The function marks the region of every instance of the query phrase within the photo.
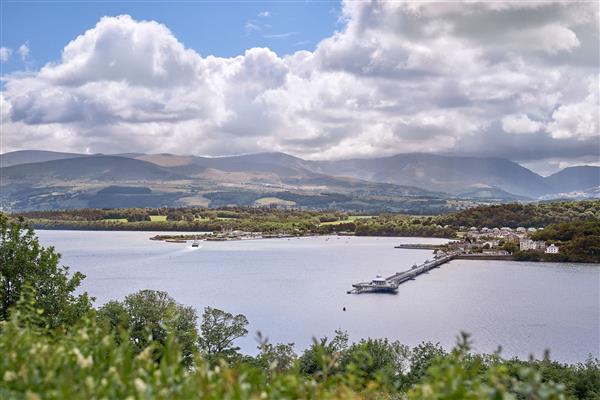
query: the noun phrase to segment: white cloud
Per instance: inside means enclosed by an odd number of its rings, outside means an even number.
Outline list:
[[[259,12],[257,16],[260,17],[266,17],[270,16],[270,12],[265,10],[266,11]]]
[[[502,118],[502,127],[505,132],[510,133],[533,133],[538,131],[542,128],[543,124],[539,122],[531,120],[527,115],[523,114],[518,114],[514,115],[508,115]]]
[[[103,152],[133,151],[214,154],[280,150],[311,158],[386,155],[409,151],[468,152],[511,156],[511,146],[490,146],[490,142],[513,143],[520,148],[538,148],[558,156],[562,148],[571,156],[597,151],[589,143],[598,137],[597,85],[591,89],[587,82],[598,74],[598,61],[587,54],[597,46],[598,17],[590,3],[437,3],[347,2],[343,6],[344,28],[318,44],[314,52],[302,51],[282,57],[265,48],[253,48],[234,58],[204,57],[184,47],[164,25],[150,21],[137,21],[128,16],[107,17],[65,46],[60,61],[48,64],[35,73],[6,75],[3,99],[7,111],[4,126],[6,149],[41,147],[60,150]],[[261,29],[251,21],[245,26],[248,31]]]
[[[251,21],[247,21],[244,26],[245,29],[247,33],[258,32],[262,31],[262,28],[258,25],[255,23]]]
[[[560,106],[552,113],[552,119],[547,128],[553,138],[558,139],[570,139],[572,138],[580,140],[588,138],[600,136],[599,122],[600,106],[598,80],[589,84],[589,94],[580,102]]]
[[[21,57],[22,61],[26,61],[28,57],[30,52],[30,47],[29,49],[28,43],[23,43],[18,49],[17,51]]]
[[[5,62],[9,60],[12,54],[12,49],[7,47],[2,46],[1,48],[0,46],[0,62]]]

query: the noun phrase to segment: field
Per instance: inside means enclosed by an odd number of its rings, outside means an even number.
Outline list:
[[[258,205],[263,206],[272,204],[277,205],[293,206],[297,204],[295,201],[285,200],[275,197],[265,197],[255,200],[255,205]]]
[[[167,220],[167,216],[159,215],[150,215],[150,221],[153,222],[166,222]]]
[[[366,219],[373,218],[373,216],[365,215],[352,215],[347,218],[348,219],[334,221],[324,222],[320,223],[321,226],[332,225],[337,225],[346,223],[350,222],[354,222],[358,220],[362,220]]]
[[[102,220],[105,222],[114,223],[126,223],[129,221],[125,218],[106,218]]]

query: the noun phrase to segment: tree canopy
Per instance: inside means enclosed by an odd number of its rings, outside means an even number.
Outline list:
[[[91,300],[87,293],[75,294],[76,290],[85,276],[79,272],[69,275],[69,268],[65,266],[60,266],[60,256],[52,247],[46,248],[41,246],[33,230],[26,225],[22,221],[10,222],[5,215],[0,214],[0,320],[7,320],[10,309],[17,304],[27,287],[32,291],[34,302],[33,306],[41,311],[43,322],[51,327],[68,326],[91,310]]]

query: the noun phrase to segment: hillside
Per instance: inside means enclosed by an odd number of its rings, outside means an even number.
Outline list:
[[[164,154],[158,155],[146,155],[132,154],[133,158],[100,155],[62,159],[37,163],[15,165],[1,170],[2,178],[0,200],[3,209],[13,211],[97,207],[112,207],[210,206],[287,204],[300,207],[379,211],[383,210],[419,213],[434,213],[446,211],[447,206],[446,195],[417,188],[363,181],[353,178],[335,177],[309,171],[301,165],[303,161],[290,156],[274,153],[222,158],[188,157]],[[121,187],[119,191],[114,190],[115,186]]]
[[[531,204],[506,204],[487,206],[481,206],[440,217],[440,224],[447,224],[457,227],[461,226],[468,227],[472,226],[494,228],[508,227],[512,228],[523,227],[527,228],[532,227],[538,228],[557,223],[579,221],[589,221],[600,222],[600,200],[591,201],[546,202]]]
[[[44,182],[50,180],[59,180],[64,181],[75,180],[79,181],[86,180],[108,181],[112,182],[136,180],[142,181],[175,179],[181,177],[175,173],[148,162],[123,157],[98,155],[94,156],[68,158],[42,162],[16,165],[2,169],[2,179],[6,181],[19,181]]]
[[[0,155],[2,162],[12,165],[0,169],[2,178],[0,200],[4,209],[17,210],[82,207],[187,206],[209,206],[285,204],[313,208],[334,208],[358,211],[392,211],[418,213],[439,213],[471,207],[477,204],[513,201],[527,201],[538,198],[578,198],[595,197],[598,192],[598,167],[572,167],[545,178],[509,160],[490,158],[446,156],[426,154],[401,154],[390,157],[327,161],[312,161],[281,153],[262,153],[222,157],[203,157],[187,155],[125,153],[118,155],[87,155],[38,151],[21,151]],[[101,192],[108,185],[147,187],[151,192],[142,194],[118,194]]]
[[[509,160],[492,158],[463,157],[420,154],[401,154],[390,157],[367,159],[358,159],[335,161],[317,161],[312,163],[316,169],[324,173],[349,176],[374,181],[421,187],[456,194],[467,191],[471,188],[482,187],[498,188],[512,194],[533,197],[546,193],[547,185],[543,177]]]
[[[0,167],[9,167],[14,165],[43,162],[71,158],[86,156],[83,154],[35,150],[23,150],[2,154],[0,154]]]
[[[561,193],[586,190],[596,188],[600,186],[600,167],[592,166],[580,166],[576,167],[569,167],[549,176],[545,179],[552,191],[552,193]]]

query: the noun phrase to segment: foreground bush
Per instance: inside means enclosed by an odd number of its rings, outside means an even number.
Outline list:
[[[30,324],[15,312],[11,320],[1,322],[0,334],[0,399],[127,399],[262,399],[269,398],[278,399],[289,398],[336,399],[373,398],[377,389],[353,390],[339,378],[326,378],[320,381],[294,373],[268,375],[265,370],[244,364],[229,366],[224,362],[212,367],[196,355],[194,369],[185,369],[179,346],[173,338],[168,339],[161,350],[162,358],[157,362],[153,356],[154,349],[151,345],[138,354],[131,340],[123,340],[116,346],[113,334],[97,324],[93,318],[83,320],[67,332],[53,333]]]
[[[580,377],[579,388],[586,392],[565,391],[565,384],[554,383],[544,377],[545,372],[538,364],[529,362],[506,362],[495,356],[470,355],[466,336],[451,353],[427,359],[430,365],[419,381],[404,389],[388,385],[390,376],[403,373],[399,362],[405,349],[383,341],[363,341],[348,347],[346,352],[317,356],[318,373],[303,374],[297,364],[284,370],[276,370],[276,364],[260,368],[256,363],[242,361],[230,365],[222,361],[212,366],[196,353],[193,368],[185,368],[179,344],[170,335],[162,346],[160,361],[153,357],[154,343],[139,352],[131,340],[121,340],[117,346],[113,333],[104,325],[97,324],[95,317],[85,318],[67,330],[50,331],[32,322],[26,307],[12,313],[11,319],[0,324],[0,399],[292,399],[518,399],[596,398],[598,363],[585,372],[569,369],[568,373]],[[390,344],[399,351],[392,355],[381,354]],[[554,379],[564,379],[564,370],[553,369]],[[370,354],[384,355],[386,360],[372,360]]]
[[[11,308],[16,305],[27,287],[33,289],[35,307],[43,311],[44,319],[43,323],[55,327],[72,324],[91,310],[91,300],[86,293],[75,295],[75,291],[85,276],[78,272],[70,275],[68,267],[58,265],[61,257],[52,247],[46,248],[41,246],[33,230],[20,221],[10,222],[4,214],[0,213],[0,320],[7,319]]]

